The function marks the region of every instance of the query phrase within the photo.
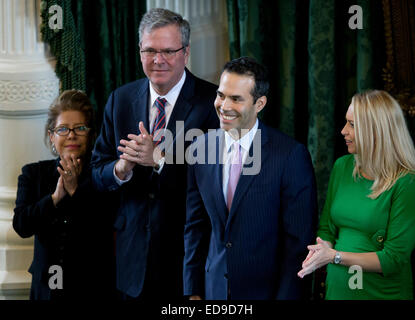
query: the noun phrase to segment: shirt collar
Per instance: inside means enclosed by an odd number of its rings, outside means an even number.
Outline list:
[[[229,152],[232,145],[235,142],[239,143],[242,149],[248,152],[249,152],[250,147],[257,131],[259,123],[257,118],[256,121],[254,125],[242,138],[238,140],[234,140],[229,134],[226,130],[225,133],[225,147],[227,151],[228,152]]]
[[[151,106],[153,106],[155,102],[155,101],[158,97],[165,98],[170,105],[174,106],[177,100],[186,78],[186,71],[184,71],[182,76],[178,83],[165,95],[164,96],[160,96],[154,89],[151,83],[152,82],[148,82],[150,83],[149,87],[150,91],[150,98]]]

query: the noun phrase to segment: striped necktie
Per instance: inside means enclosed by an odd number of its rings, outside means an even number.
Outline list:
[[[164,139],[164,130],[166,126],[166,120],[165,107],[167,100],[163,98],[158,97],[155,102],[155,106],[157,107],[157,116],[154,122],[151,134],[153,137],[153,142],[154,142],[156,146],[161,143]]]

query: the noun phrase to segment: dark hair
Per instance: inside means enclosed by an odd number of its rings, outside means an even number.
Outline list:
[[[49,147],[54,155],[55,153],[52,149],[51,143],[49,137],[49,132],[55,129],[57,119],[62,112],[69,111],[78,111],[85,115],[86,124],[90,129],[88,136],[88,152],[92,150],[93,144],[95,137],[94,111],[91,103],[87,95],[83,91],[79,90],[72,89],[63,91],[54,101],[51,105],[49,109],[47,121],[45,127],[45,142]]]
[[[241,57],[228,62],[227,62],[223,68],[223,71],[236,74],[249,76],[254,78],[255,85],[251,92],[255,103],[257,99],[263,96],[267,96],[269,88],[268,75],[267,69],[262,65],[258,63],[255,59],[248,57]]]
[[[186,20],[179,14],[166,9],[158,8],[153,8],[143,15],[140,23],[139,30],[139,44],[141,47],[141,43],[144,32],[151,32],[152,30],[170,25],[177,25],[180,31],[181,35],[182,46],[186,48],[189,44],[190,38],[190,26],[188,21]]]

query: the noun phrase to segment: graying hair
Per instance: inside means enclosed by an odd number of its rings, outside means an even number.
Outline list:
[[[166,9],[158,8],[153,8],[143,15],[140,24],[138,32],[139,34],[139,43],[140,47],[143,36],[143,32],[150,32],[155,29],[163,27],[174,24],[178,26],[181,32],[181,36],[182,46],[186,47],[189,45],[190,37],[190,26],[188,21],[186,20],[179,14]]]

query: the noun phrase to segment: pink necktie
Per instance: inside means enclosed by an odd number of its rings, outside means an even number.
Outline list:
[[[241,173],[242,165],[242,161],[241,157],[240,146],[238,143],[234,142],[233,145],[234,150],[232,151],[234,152],[230,167],[229,174],[229,179],[227,189],[227,207],[229,211],[230,211],[234,195],[239,178]]]

